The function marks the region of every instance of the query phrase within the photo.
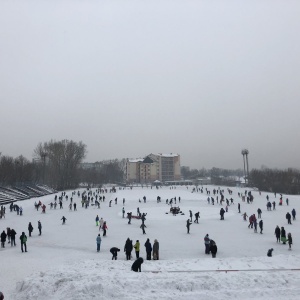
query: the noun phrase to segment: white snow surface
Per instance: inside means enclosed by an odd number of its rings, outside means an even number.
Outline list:
[[[17,203],[24,208],[23,216],[19,216],[7,208],[6,219],[0,219],[0,232],[8,227],[16,229],[16,247],[12,247],[6,241],[6,247],[0,249],[0,289],[4,294],[6,299],[115,299],[186,299],[190,297],[194,299],[300,299],[300,280],[299,221],[292,221],[292,225],[288,225],[284,215],[294,207],[298,213],[300,209],[299,196],[283,195],[283,206],[278,205],[280,195],[268,194],[272,203],[275,199],[277,205],[275,211],[266,211],[266,192],[251,191],[255,198],[253,203],[242,202],[238,196],[238,192],[244,193],[245,188],[232,188],[233,196],[229,195],[226,187],[219,187],[224,190],[225,198],[233,197],[235,205],[229,205],[229,211],[225,215],[225,220],[221,221],[219,216],[220,204],[211,205],[207,203],[206,187],[211,191],[218,186],[204,186],[204,192],[192,192],[192,187],[161,188],[139,187],[120,189],[115,193],[105,193],[106,199],[99,209],[92,205],[86,209],[81,207],[80,198],[74,196],[78,211],[69,211],[68,207],[72,191],[66,191],[69,200],[64,200],[64,209],[51,209],[48,205],[54,198],[54,194]],[[131,268],[135,255],[133,251],[131,261],[125,261],[124,244],[128,236],[134,242],[138,239],[141,243],[141,255],[144,259],[141,273],[132,272]],[[237,208],[241,202],[241,213],[245,212],[249,215],[257,212],[259,206],[262,210],[262,218],[264,222],[263,234],[255,233],[243,219]],[[125,197],[125,210],[135,215],[137,208],[146,213],[146,236],[140,228],[141,221],[133,218],[131,225],[127,224],[127,219],[122,218],[122,201]],[[160,246],[160,261],[146,261],[144,244],[148,237],[153,245],[154,239],[158,239]],[[277,244],[274,234],[276,225],[285,227],[286,233],[291,232],[293,237],[292,251],[288,250],[288,245]],[[102,237],[101,249],[100,253],[96,252],[96,237],[100,231],[94,222],[97,214],[108,222],[107,237]],[[204,237],[207,233],[217,244],[218,248],[217,259],[204,253]],[[175,216],[168,214],[170,207],[165,200],[175,197],[181,197],[181,203],[176,202],[184,214]],[[186,221],[189,216],[189,210],[200,211],[199,224],[192,223],[189,235],[186,229]],[[23,254],[20,249],[19,237],[22,231],[26,232],[28,252]],[[45,215],[34,208],[34,202],[40,200],[48,206]],[[115,246],[120,248],[117,261],[112,261],[109,249]],[[32,222],[34,229],[32,237],[28,237],[28,222]],[[38,236],[37,220],[42,222],[42,235]],[[266,257],[268,248],[274,248],[273,257]],[[61,219],[63,215],[68,219],[63,226]],[[157,203],[156,197],[161,196],[162,203]],[[284,201],[289,197],[289,207]],[[147,202],[143,203],[143,196],[147,197]],[[113,203],[116,197],[119,204]],[[109,200],[113,200],[110,208]]]

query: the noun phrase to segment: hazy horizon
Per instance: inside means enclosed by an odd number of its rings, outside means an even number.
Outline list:
[[[181,165],[199,169],[214,167],[232,169],[243,168],[242,148],[247,148],[249,152],[249,168],[259,168],[263,165],[272,168],[300,168],[299,154],[300,134],[299,102],[300,54],[299,30],[300,26],[300,2],[279,0],[229,1],[174,0],[146,1],[129,0],[83,1],[45,1],[29,0],[25,1],[0,1],[0,132],[1,140],[0,153],[16,157],[22,154],[30,160],[36,146],[41,142],[67,139],[86,144],[88,152],[85,162],[91,162],[114,159],[143,157],[151,153],[178,153],[181,157]]]

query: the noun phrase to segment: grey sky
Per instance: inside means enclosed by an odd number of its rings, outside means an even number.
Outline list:
[[[300,38],[300,1],[275,0],[229,1],[153,0],[149,1],[115,0],[99,1],[8,1],[0,0],[0,153],[15,156],[22,154],[31,160],[33,150],[39,142],[66,139],[85,142],[88,152],[86,160],[90,162],[115,158],[132,158],[154,153],[180,153],[181,164],[196,168],[206,167],[243,168],[241,149],[248,147],[250,168],[264,166],[281,168],[290,167],[300,168],[299,154],[300,134]]]

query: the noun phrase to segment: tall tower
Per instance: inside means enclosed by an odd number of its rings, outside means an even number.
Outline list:
[[[245,184],[249,185],[247,184],[249,184],[248,178],[249,180],[249,170],[248,157],[249,151],[247,149],[243,149],[241,152],[241,153],[243,156],[244,170]]]

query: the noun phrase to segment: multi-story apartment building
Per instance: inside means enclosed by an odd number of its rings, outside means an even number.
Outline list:
[[[171,153],[172,154],[151,154],[147,155],[143,160],[142,158],[136,159],[128,159],[126,165],[126,182],[129,183],[135,182],[138,183],[151,183],[158,179],[161,182],[179,180],[181,179],[180,164],[180,155]]]

